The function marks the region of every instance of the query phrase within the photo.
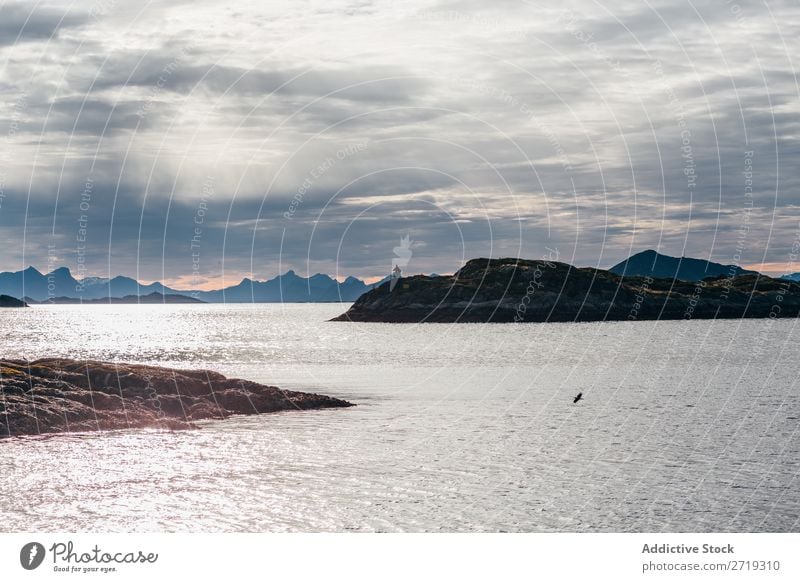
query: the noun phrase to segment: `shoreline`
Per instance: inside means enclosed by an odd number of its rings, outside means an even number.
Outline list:
[[[229,378],[210,370],[189,370],[146,365],[53,358],[33,360],[0,359],[0,438],[23,436],[147,428],[182,430],[198,428],[197,421],[226,419],[234,415],[249,415],[279,412],[351,407],[356,405],[344,400],[320,394],[286,390],[242,379]]]

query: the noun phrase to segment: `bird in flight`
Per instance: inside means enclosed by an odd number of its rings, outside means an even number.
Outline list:
[[[582,399],[582,392],[581,392],[576,396],[574,397],[573,404],[578,402],[578,401]]]

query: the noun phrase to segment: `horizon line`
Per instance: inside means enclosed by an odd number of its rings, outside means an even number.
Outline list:
[[[75,280],[79,282],[94,278],[103,279],[107,281],[122,277],[133,280],[140,286],[146,286],[158,284],[179,292],[208,291],[214,291],[221,290],[227,287],[240,284],[248,280],[260,283],[267,282],[292,273],[304,279],[309,279],[318,275],[323,275],[341,284],[349,278],[353,278],[362,282],[367,285],[371,285],[389,276],[390,272],[382,276],[376,276],[358,277],[353,275],[339,276],[333,276],[327,273],[318,272],[313,274],[299,275],[296,269],[290,268],[283,273],[279,273],[264,279],[257,279],[254,275],[240,274],[236,280],[229,283],[224,274],[211,280],[207,277],[198,277],[194,275],[183,275],[171,278],[157,279],[138,279],[134,276],[122,274],[110,276],[91,274],[87,273],[83,277],[77,278],[70,267],[61,266],[45,272],[31,264],[26,267],[16,271],[2,270],[0,274],[11,273],[23,273],[31,269],[43,276],[48,276],[60,270],[66,270]],[[775,278],[795,273],[796,263],[791,262],[767,262],[746,264],[728,263],[719,263],[726,265],[730,264],[743,269],[756,271]],[[631,257],[655,249],[646,249],[636,253],[625,259],[605,268],[594,265],[572,265],[580,268],[596,268],[604,270],[608,270]],[[185,284],[188,277],[201,280],[205,278],[205,283],[187,288],[176,288]],[[674,257],[655,251],[659,254],[677,259],[696,258],[689,256]],[[496,257],[496,259],[505,258],[522,258],[520,257]],[[448,276],[453,273],[444,273],[443,276]],[[425,273],[415,273],[414,275],[427,274]],[[708,259],[697,259],[713,262]]]

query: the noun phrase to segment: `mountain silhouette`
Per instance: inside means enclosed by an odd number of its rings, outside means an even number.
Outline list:
[[[32,266],[22,271],[0,273],[0,293],[14,297],[27,297],[37,302],[55,298],[69,298],[89,300],[151,295],[155,293],[166,295],[185,295],[206,302],[324,302],[353,301],[372,287],[351,276],[340,282],[324,274],[319,273],[307,278],[298,275],[292,270],[272,279],[260,282],[245,277],[239,284],[212,291],[176,290],[158,282],[143,284],[130,277],[118,276],[112,278],[94,277],[76,279],[67,267],[60,267],[47,274],[42,273]]]
[[[684,281],[695,282],[711,277],[727,276],[731,277],[746,274],[756,274],[756,272],[743,269],[735,265],[726,265],[705,260],[686,257],[679,258],[661,254],[653,250],[646,250],[633,255],[627,259],[611,267],[609,271],[615,274],[625,276],[649,276],[654,278],[671,279],[676,279]]]

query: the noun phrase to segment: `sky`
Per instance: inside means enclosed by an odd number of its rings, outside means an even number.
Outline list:
[[[283,1],[230,3],[201,1],[0,2],[0,270],[68,266],[77,277],[126,275],[185,288],[217,288],[246,278],[265,279],[288,270],[377,279],[401,260],[405,272],[450,273],[474,257],[553,257],[578,265],[606,268],[643,249],[703,258],[777,274],[800,271],[800,81],[800,5],[795,1],[509,1]]]

